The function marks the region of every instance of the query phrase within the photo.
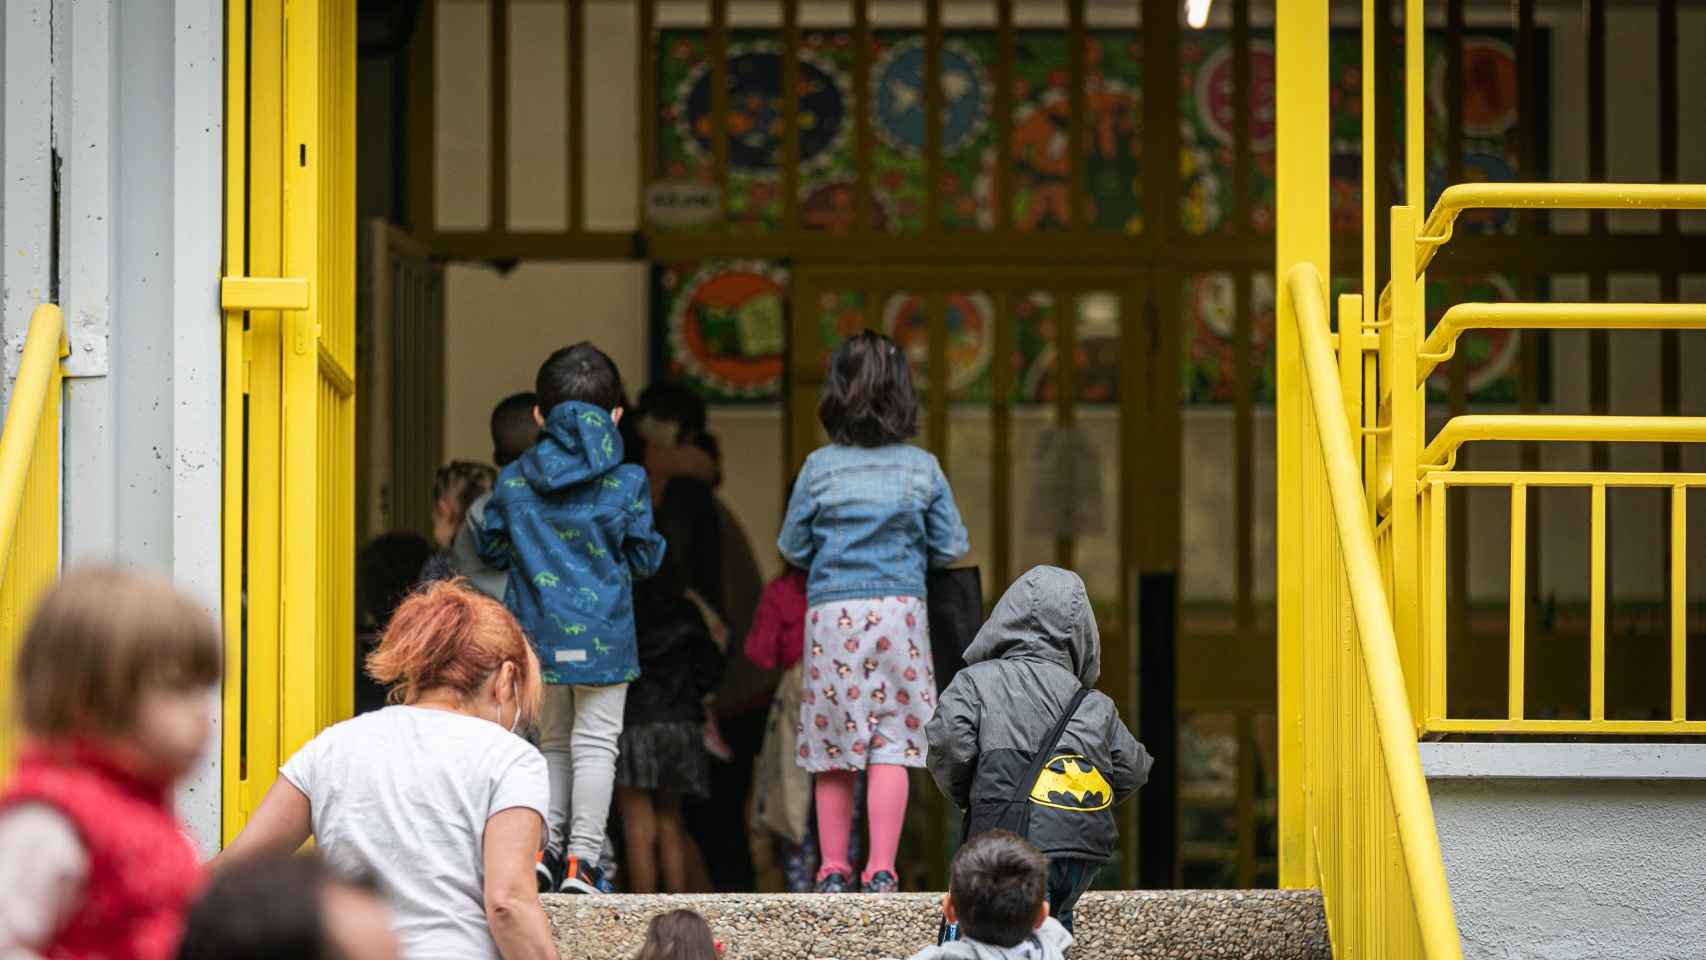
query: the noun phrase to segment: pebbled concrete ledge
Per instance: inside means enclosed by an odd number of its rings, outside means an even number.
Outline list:
[[[564,960],[626,960],[638,952],[650,917],[670,909],[689,908],[704,914],[726,949],[725,959],[790,958],[797,960],[884,960],[907,957],[935,940],[941,895],[921,894],[816,896],[818,895],[743,895],[544,897]],[[1076,908],[1077,940],[1070,955],[1082,958],[1145,960],[1330,960],[1331,954],[1321,897],[1317,891],[1155,891],[1091,893]]]

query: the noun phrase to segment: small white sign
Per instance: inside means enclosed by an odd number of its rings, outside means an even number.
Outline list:
[[[702,225],[716,222],[721,216],[720,192],[717,186],[693,181],[660,181],[650,185],[646,192],[646,221],[662,226],[680,227]]]
[[[579,663],[584,662],[589,658],[586,650],[559,650],[555,652],[555,661],[558,663]]]

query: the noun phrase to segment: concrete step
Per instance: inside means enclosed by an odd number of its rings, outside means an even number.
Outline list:
[[[834,895],[741,895],[548,897],[544,899],[564,958],[571,960],[628,960],[638,951],[652,915],[685,907],[703,913],[725,947],[725,960],[752,958],[875,960],[906,957],[934,941],[939,919],[940,894]],[[1321,897],[1318,891],[1215,891],[1098,892],[1086,895],[1075,910],[1077,941],[1070,954],[1080,958],[1147,960],[1330,960],[1331,954]]]

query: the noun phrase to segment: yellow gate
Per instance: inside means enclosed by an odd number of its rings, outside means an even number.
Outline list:
[[[353,694],[354,406],[354,206],[355,4],[340,0],[230,0],[227,13],[225,325],[224,605],[227,658],[224,709],[223,836],[233,838],[273,780],[279,763],[326,725],[351,714]]]

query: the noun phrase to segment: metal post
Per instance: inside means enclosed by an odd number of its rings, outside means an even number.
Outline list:
[[[1275,276],[1283,281],[1295,264],[1312,263],[1323,276],[1330,276],[1330,151],[1328,101],[1329,4],[1323,0],[1292,0],[1276,7],[1277,167],[1276,251]],[[1281,509],[1276,517],[1278,618],[1279,824],[1280,884],[1285,887],[1316,886],[1316,864],[1304,807],[1303,653],[1300,552],[1305,544],[1297,510]],[[1278,295],[1276,326],[1276,377],[1278,396],[1276,479],[1282,496],[1303,488],[1302,419],[1307,398],[1292,298]]]

